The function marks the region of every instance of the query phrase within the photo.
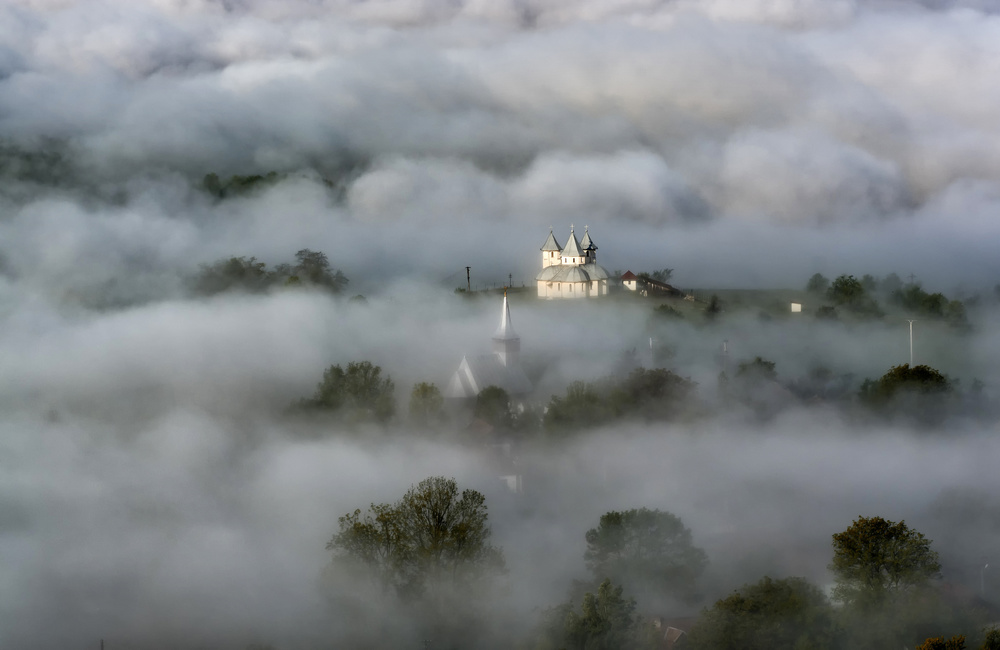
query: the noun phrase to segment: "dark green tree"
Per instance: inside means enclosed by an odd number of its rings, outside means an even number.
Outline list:
[[[678,517],[669,512],[640,508],[620,512],[612,511],[601,516],[598,526],[585,532],[587,547],[583,558],[596,581],[607,578],[628,588],[629,592],[636,594],[645,602],[657,602],[673,597],[689,599],[693,596],[698,578],[707,565],[707,558],[703,550],[693,545],[691,532]]]
[[[933,398],[940,398],[950,393],[952,389],[949,380],[937,370],[925,365],[910,366],[908,363],[893,367],[877,381],[867,380],[861,385],[860,398],[870,406],[883,408],[901,400],[906,406],[916,398],[920,399],[921,413],[926,412],[928,407],[940,405]]]
[[[444,400],[440,390],[432,383],[421,382],[414,385],[410,398],[409,405],[410,421],[420,427],[427,427],[442,423],[445,419],[444,408]]]
[[[1000,628],[992,627],[986,631],[983,643],[980,650],[1000,650]]]
[[[510,429],[514,422],[514,416],[509,395],[506,390],[498,386],[487,386],[477,396],[473,415],[499,430]]]
[[[777,381],[777,375],[775,368],[776,364],[761,357],[757,356],[751,361],[740,362],[737,368],[736,378],[740,380],[761,381]]]
[[[351,422],[373,421],[383,423],[388,422],[395,413],[394,385],[390,377],[382,377],[380,367],[367,361],[349,363],[345,370],[339,365],[331,366],[325,371],[313,397],[302,402],[302,406],[307,409],[334,412]]]
[[[563,646],[568,650],[636,650],[642,646],[642,637],[634,613],[636,605],[635,601],[622,595],[623,590],[621,586],[614,586],[610,580],[604,580],[598,587],[595,593],[587,592],[584,596],[580,613],[571,610],[566,617]]]
[[[930,542],[923,534],[911,529],[902,521],[897,523],[878,517],[860,517],[845,531],[833,535],[834,556],[829,568],[833,572],[836,583],[833,592],[834,599],[847,605],[870,609],[893,604],[901,598],[927,587],[939,575],[940,567],[937,553],[930,548]]]
[[[270,286],[270,276],[265,264],[257,261],[255,257],[232,257],[228,259],[218,261],[210,265],[203,265],[198,273],[194,278],[192,284],[194,291],[200,295],[209,296],[229,291],[239,291],[254,293],[265,291]]]
[[[722,313],[723,309],[722,304],[719,298],[716,294],[712,294],[704,311],[705,315],[708,320],[714,320]]]
[[[815,273],[809,280],[806,286],[806,290],[813,293],[822,293],[826,292],[830,285],[830,281],[826,277],[819,273]]]
[[[485,496],[474,490],[459,490],[456,480],[442,477],[431,477],[410,488],[400,500],[393,504],[374,504],[364,513],[359,509],[338,519],[338,529],[326,546],[333,553],[335,565],[370,579],[385,591],[391,591],[405,599],[416,598],[430,589],[436,592],[443,588],[471,595],[480,583],[500,576],[506,572],[502,550],[492,545]]]
[[[793,650],[830,650],[847,647],[841,641],[842,635],[829,602],[818,588],[802,578],[790,578],[778,580],[765,577],[757,583],[745,585],[727,598],[717,601],[714,606],[703,611],[690,633],[687,646],[693,650],[773,650],[779,648]]]
[[[303,248],[296,253],[296,264],[291,269],[291,277],[297,278],[299,282],[323,288],[333,293],[339,293],[346,287],[348,280],[341,271],[332,269],[328,259],[324,253]]]
[[[568,386],[565,397],[553,396],[550,401],[543,417],[543,427],[549,432],[572,431],[601,425],[609,420],[611,415],[603,397],[595,386],[581,381],[576,381]]]

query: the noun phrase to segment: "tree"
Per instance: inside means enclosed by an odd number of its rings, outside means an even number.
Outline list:
[[[333,293],[339,293],[346,287],[348,280],[341,271],[331,269],[327,256],[321,252],[303,248],[296,253],[297,264],[291,268],[292,277],[296,277],[301,282],[325,288]]]
[[[444,400],[442,394],[435,384],[422,382],[414,385],[409,402],[409,412],[411,421],[417,425],[425,427],[442,422],[444,418]]]
[[[503,388],[496,386],[487,386],[477,396],[473,414],[497,429],[505,430],[510,429],[514,421],[514,417],[508,393]]]
[[[541,637],[536,645],[536,650],[639,650],[643,648],[655,648],[659,646],[644,636],[645,626],[634,614],[636,604],[634,600],[623,596],[623,587],[613,585],[610,580],[604,580],[594,592],[588,592],[583,595],[581,609],[577,611],[573,602],[553,608],[546,613],[541,632]]]
[[[330,366],[324,373],[322,381],[318,385],[313,398],[301,402],[304,408],[324,411],[337,412],[349,421],[362,421],[371,420],[384,423],[391,419],[395,412],[394,385],[390,377],[382,378],[380,367],[367,361],[349,363],[345,371],[340,365]]]
[[[716,294],[712,294],[705,309],[705,315],[708,320],[714,320],[723,310],[721,302]]]
[[[697,579],[708,564],[703,550],[693,545],[690,531],[678,517],[669,512],[640,508],[621,512],[611,511],[601,516],[598,526],[585,532],[587,547],[583,558],[596,581],[607,578],[623,585],[644,599],[655,600],[670,596],[691,597],[694,592]]]
[[[752,361],[739,362],[735,378],[739,379],[757,381],[777,381],[777,374],[774,368],[776,364],[757,355]]]
[[[543,426],[548,432],[565,431],[572,431],[600,425],[610,419],[611,414],[603,398],[595,385],[576,380],[567,387],[565,397],[553,395],[543,417]]]
[[[833,610],[821,590],[801,577],[778,580],[765,577],[757,583],[745,585],[728,597],[716,602],[712,608],[703,611],[689,635],[689,647],[693,650],[771,650],[776,648],[822,650],[842,647],[841,636]]]
[[[825,293],[829,287],[830,282],[826,277],[819,273],[815,273],[809,280],[806,286],[806,290],[813,293]]]
[[[995,627],[991,627],[986,633],[980,650],[1000,650],[1000,630]]]
[[[192,284],[195,292],[202,295],[209,296],[228,291],[241,291],[254,293],[266,290],[270,283],[270,277],[265,264],[257,261],[255,257],[232,257],[228,259],[218,261],[210,265],[203,265],[198,273],[194,278]]]
[[[929,638],[923,643],[917,646],[915,650],[965,650],[966,647],[964,635],[956,635],[949,639],[938,637]]]
[[[506,570],[502,550],[490,544],[491,531],[487,524],[488,518],[484,495],[474,490],[459,491],[456,480],[442,477],[430,477],[411,488],[394,504],[374,504],[364,513],[359,509],[338,518],[339,529],[326,546],[333,554],[335,562],[366,576],[387,592],[391,591],[404,599],[416,598],[430,588],[444,587],[465,592],[482,580],[502,575]]]
[[[874,299],[869,295],[861,281],[857,280],[853,275],[842,275],[835,279],[826,292],[827,297],[838,306],[843,306],[857,314],[879,317],[883,315]]]
[[[950,393],[952,389],[949,380],[937,370],[925,365],[911,366],[907,363],[893,367],[876,381],[867,380],[861,385],[860,398],[871,407],[885,407],[904,398],[912,397],[919,398],[920,413],[928,415],[928,409],[940,405],[933,398],[940,398]]]
[[[930,541],[922,534],[909,528],[903,521],[897,523],[878,517],[860,517],[845,531],[833,535],[834,558],[829,567],[835,577],[834,599],[847,605],[869,608],[892,604],[901,597],[924,588],[939,575],[940,567],[937,553],[930,548]]]

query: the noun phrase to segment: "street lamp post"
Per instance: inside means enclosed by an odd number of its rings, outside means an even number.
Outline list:
[[[909,325],[909,337],[910,357],[909,364],[912,369],[914,361],[913,356],[913,324],[916,319],[908,319]]]

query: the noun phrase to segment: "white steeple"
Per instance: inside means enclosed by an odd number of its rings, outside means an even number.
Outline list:
[[[507,295],[505,290],[500,324],[493,337],[493,344],[494,352],[505,366],[510,366],[517,363],[520,346],[520,339],[514,331],[512,326]]]

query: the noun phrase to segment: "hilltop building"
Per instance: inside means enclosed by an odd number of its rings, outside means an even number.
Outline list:
[[[444,396],[450,398],[468,398],[475,397],[486,387],[497,386],[503,389],[512,397],[526,395],[532,391],[532,384],[520,366],[520,339],[513,329],[511,321],[508,300],[505,292],[504,297],[500,324],[493,336],[493,353],[488,355],[472,356],[465,356],[444,391]]]
[[[548,299],[563,298],[591,298],[609,294],[608,282],[610,275],[607,270],[597,264],[596,252],[598,248],[593,242],[586,227],[583,241],[577,241],[572,225],[569,238],[565,247],[560,246],[551,229],[548,237],[542,247],[542,269],[536,276],[539,297]]]

